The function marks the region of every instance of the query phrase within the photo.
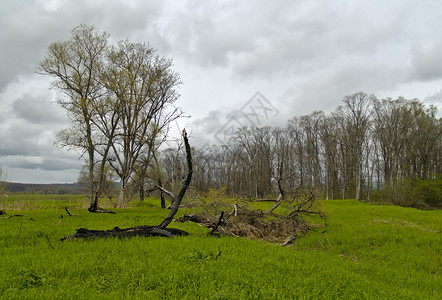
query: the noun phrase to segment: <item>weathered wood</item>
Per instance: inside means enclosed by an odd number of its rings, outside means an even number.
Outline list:
[[[188,167],[188,171],[187,176],[177,197],[176,197],[170,192],[161,187],[159,187],[162,191],[169,195],[172,199],[171,209],[168,215],[158,226],[160,228],[164,228],[168,226],[173,219],[178,210],[180,204],[190,184],[192,177],[193,170],[192,163],[191,149],[188,140],[187,134],[184,128],[183,131],[183,137],[185,146],[186,154],[186,158]]]
[[[94,213],[103,213],[118,214],[114,211],[101,208],[97,208],[96,210],[92,211],[89,212]]]
[[[266,211],[264,212],[267,214],[271,214],[282,202],[284,198],[283,196],[283,192],[282,194],[281,192],[276,200],[275,205],[274,203],[273,207]]]
[[[217,229],[220,224],[221,224],[223,216],[224,216],[224,211],[222,211],[218,220],[216,224],[211,230],[208,234],[209,235],[213,235],[214,233]]]
[[[84,228],[80,228],[76,230],[77,232],[73,235],[71,235],[61,239],[62,241],[67,239],[69,240],[79,238],[85,239],[100,238],[118,237],[118,238],[138,236],[143,236],[148,237],[152,236],[171,237],[177,236],[188,235],[187,232],[179,229],[171,228],[166,228],[162,229],[155,226],[142,225],[123,229],[116,227],[111,230],[92,230]]]
[[[8,219],[14,217],[22,217],[25,215],[16,214],[14,215],[10,215],[2,219]]]
[[[290,244],[296,240],[297,238],[297,234],[295,234],[295,235],[289,238],[283,243],[280,245],[285,246],[286,246]]]
[[[207,219],[195,214],[184,214],[184,215],[176,219],[175,221],[181,222],[185,222],[187,221],[197,223],[210,223],[209,219],[208,221]]]
[[[67,213],[70,217],[72,216],[70,212],[69,212],[67,207],[65,207],[65,209]]]
[[[272,199],[256,199],[252,200],[247,200],[247,202],[275,202],[278,200]]]

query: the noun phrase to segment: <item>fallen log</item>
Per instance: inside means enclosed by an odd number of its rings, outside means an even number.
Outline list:
[[[214,225],[211,221],[201,216],[194,214],[184,214],[184,215],[174,220],[177,222],[192,222],[200,224],[212,224],[212,226]]]
[[[256,199],[252,200],[247,200],[247,202],[277,202],[277,200],[273,199]]]
[[[97,208],[96,210],[89,210],[89,212],[94,213],[103,213],[116,214],[118,213],[114,211],[101,208]]]
[[[6,217],[2,219],[8,219],[14,217],[22,217],[25,215],[16,214],[14,215],[9,215]]]
[[[144,225],[121,229],[117,227],[111,230],[93,230],[82,228],[77,229],[75,234],[66,237],[61,239],[61,241],[74,239],[79,238],[86,239],[101,238],[118,237],[118,238],[139,236],[150,237],[157,236],[166,237],[170,237],[188,235],[187,232],[179,229],[171,228],[160,228],[156,226],[151,226]]]

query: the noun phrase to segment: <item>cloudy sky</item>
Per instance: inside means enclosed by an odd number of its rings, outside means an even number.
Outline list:
[[[101,31],[107,31],[113,40],[127,39],[137,42],[148,42],[164,56],[173,59],[176,71],[180,74],[183,84],[180,89],[181,97],[177,103],[190,117],[179,122],[176,127],[186,127],[192,134],[194,144],[203,144],[207,141],[221,142],[230,128],[253,123],[282,125],[293,116],[307,114],[315,110],[331,111],[340,104],[344,96],[360,91],[380,97],[396,97],[417,98],[442,110],[442,2],[435,0],[410,1],[406,0],[343,1],[313,0],[227,0],[223,1],[193,0],[186,1],[140,0],[0,0],[0,163],[7,174],[7,181],[33,183],[75,182],[82,163],[78,153],[56,148],[54,142],[56,132],[67,126],[68,122],[64,111],[52,103],[57,96],[49,88],[50,78],[36,74],[36,69],[51,42],[69,39],[71,28],[82,23],[94,25]]]

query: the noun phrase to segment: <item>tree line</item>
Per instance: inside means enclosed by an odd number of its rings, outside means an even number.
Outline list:
[[[437,110],[433,105],[428,107],[416,99],[408,100],[401,97],[397,99],[378,99],[374,96],[359,92],[345,97],[342,104],[329,114],[319,111],[291,119],[285,127],[243,127],[238,129],[227,144],[202,149],[194,148],[194,176],[192,188],[200,193],[225,187],[228,195],[244,198],[273,198],[279,193],[278,183],[289,194],[301,188],[320,190],[326,199],[343,198],[367,199],[382,198],[399,205],[414,206],[425,204],[433,206],[440,206],[442,199],[441,161],[442,157],[442,120],[436,118]],[[163,182],[172,188],[180,182],[184,159],[173,149],[167,149],[160,154]]]

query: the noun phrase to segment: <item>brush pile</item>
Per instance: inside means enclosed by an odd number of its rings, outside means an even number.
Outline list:
[[[212,229],[211,234],[225,235],[258,239],[275,243],[280,243],[286,245],[292,242],[297,238],[305,234],[312,226],[308,221],[312,216],[316,216],[325,222],[325,214],[320,210],[319,203],[315,193],[309,192],[291,199],[290,201],[283,201],[279,196],[272,208],[266,211],[252,208],[251,205],[244,202],[240,205],[235,203],[232,209],[232,204],[220,201],[214,201],[205,205],[198,214],[184,215],[176,220],[182,222],[188,221],[197,223],[208,228]],[[231,211],[220,218],[217,212]]]

